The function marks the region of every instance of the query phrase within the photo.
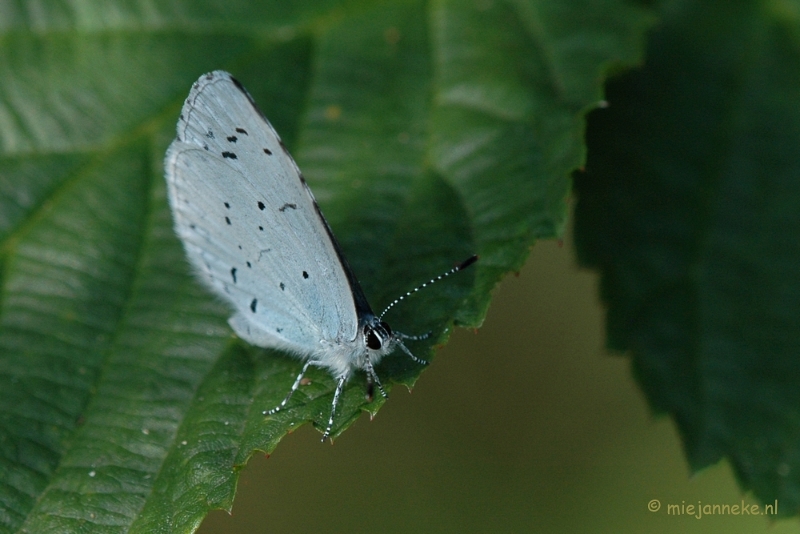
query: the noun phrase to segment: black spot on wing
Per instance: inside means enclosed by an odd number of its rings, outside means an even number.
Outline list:
[[[285,285],[282,281],[281,283],[280,281],[279,286],[281,290],[285,290]]]
[[[226,216],[225,219],[226,223],[229,225],[231,225],[232,224],[230,218]]]
[[[235,285],[237,282],[236,274],[237,270],[235,267],[230,269],[230,271],[233,282]]]
[[[238,139],[236,136],[229,136],[226,138],[228,142],[232,143],[236,143]]]
[[[257,204],[259,209],[263,211],[265,209],[265,205],[262,201],[258,201],[258,203]]]
[[[250,262],[248,261],[246,261],[246,264],[248,268],[251,268],[252,266]]]
[[[245,135],[249,135],[247,131],[244,129],[240,127],[238,127],[234,129],[236,132]]]
[[[257,301],[257,299],[253,298],[250,304],[250,308],[253,313],[256,313]]]
[[[230,204],[228,202],[224,202],[224,206],[229,209],[230,209]]]
[[[285,203],[280,209],[279,207],[279,211],[283,212],[288,208],[293,209],[297,209],[297,205],[293,203]]]
[[[266,148],[264,148],[263,151],[268,155],[272,155],[272,151],[270,149]]]
[[[209,129],[206,134],[206,137],[210,139],[214,139],[215,137],[215,136],[212,130]]]
[[[264,231],[264,227],[262,226],[258,226],[259,231]]]
[[[223,151],[221,155],[224,157],[222,158],[233,159],[237,159],[237,157],[235,153],[227,151]]]
[[[302,275],[304,279],[308,279],[309,278],[309,274],[305,271],[304,272],[303,270]]]

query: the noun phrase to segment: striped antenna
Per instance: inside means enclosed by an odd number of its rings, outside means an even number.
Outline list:
[[[446,272],[424,283],[396,299],[388,305],[378,317],[380,319],[393,307],[400,302],[411,295],[426,287],[468,267],[477,261],[479,256],[478,255],[474,255]]]

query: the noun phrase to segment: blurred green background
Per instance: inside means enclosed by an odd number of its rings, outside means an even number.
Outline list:
[[[232,515],[219,511],[211,512],[199,530],[201,534],[280,532],[470,532],[759,533],[781,534],[800,533],[796,519],[773,522],[762,516],[669,516],[666,504],[718,504],[757,503],[740,493],[726,461],[691,477],[671,419],[652,416],[629,371],[628,358],[604,351],[603,308],[597,297],[597,275],[577,267],[569,231],[563,244],[548,240],[538,243],[518,277],[508,276],[498,288],[484,326],[476,332],[458,329],[410,394],[398,387],[373,422],[365,415],[331,446],[319,444],[319,433],[307,425],[283,440],[271,457],[255,456],[242,473]],[[652,498],[663,503],[658,513],[647,511]]]
[[[331,447],[305,426],[280,444],[270,459],[254,458],[243,474],[232,518],[215,511],[202,532],[487,532],[798,532],[797,519],[772,525],[764,516],[671,517],[647,504],[739,504],[743,498],[731,474],[734,465],[743,486],[783,498],[782,513],[800,511],[800,361],[797,349],[800,332],[800,181],[800,34],[798,1],[574,0],[570,2],[380,1],[143,3],[121,2],[17,2],[0,6],[0,168],[0,376],[0,528],[3,532],[138,531],[190,532],[209,506],[226,506],[234,483],[232,467],[256,449],[269,450],[294,421],[264,420],[258,408],[274,406],[286,393],[270,377],[292,377],[298,361],[252,357],[258,350],[232,344],[225,308],[190,278],[164,200],[161,160],[190,83],[208,69],[227,68],[242,78],[297,157],[374,304],[409,287],[409,283],[477,250],[484,258],[459,284],[474,283],[472,303],[458,310],[453,281],[392,310],[389,321],[478,321],[496,279],[520,265],[530,243],[559,231],[573,174],[582,259],[604,272],[602,291],[595,274],[576,269],[572,243],[540,242],[521,275],[503,281],[480,332],[457,332],[409,396],[399,387],[373,423],[364,416]],[[314,378],[318,394],[297,421],[327,416],[330,384]],[[633,347],[635,356],[606,354],[600,292],[607,298],[609,339],[616,347]],[[420,368],[400,358],[390,376],[413,379]],[[355,383],[341,413],[359,408],[361,391]],[[642,391],[670,417],[653,418]],[[690,478],[689,464],[707,469]]]

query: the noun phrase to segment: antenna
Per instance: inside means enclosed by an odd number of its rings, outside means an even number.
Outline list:
[[[458,265],[446,272],[420,285],[396,299],[392,302],[379,314],[378,319],[380,320],[390,309],[403,300],[422,289],[455,273],[465,269],[477,261],[479,257],[478,255],[473,255]]]

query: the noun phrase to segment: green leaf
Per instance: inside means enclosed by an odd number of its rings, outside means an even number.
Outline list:
[[[691,467],[696,470],[728,457],[742,486],[770,505],[778,498],[781,515],[795,515],[800,507],[800,365],[798,350],[800,335],[800,111],[800,13],[792,2],[711,1],[703,2],[664,2],[664,23],[651,38],[646,68],[614,81],[608,88],[609,108],[591,114],[587,137],[590,150],[585,174],[577,176],[576,240],[582,262],[602,270],[602,293],[608,305],[608,340],[610,347],[632,351],[634,369],[654,409],[673,415],[681,432]]]
[[[334,380],[321,370],[312,371],[285,411],[266,419],[261,413],[283,399],[301,365],[296,359],[238,342],[226,324],[230,311],[201,288],[190,273],[167,208],[161,162],[189,87],[202,73],[222,67],[242,80],[292,150],[375,309],[381,309],[397,296],[477,252],[482,257],[476,266],[395,307],[386,319],[398,330],[412,334],[433,331],[431,339],[411,346],[419,357],[429,358],[454,325],[479,326],[488,306],[491,290],[503,274],[520,267],[536,238],[557,236],[564,224],[570,172],[583,163],[583,113],[601,100],[601,83],[607,69],[636,62],[648,15],[619,1],[523,2],[325,1],[309,2],[81,3],[0,3],[0,384],[0,532],[192,532],[210,508],[231,508],[238,471],[254,451],[271,451],[286,433],[309,421],[325,425],[331,401]],[[360,376],[347,387],[333,433],[340,433],[365,410],[375,412],[383,401],[367,404]],[[386,359],[377,370],[386,383],[413,384],[423,368],[401,354]]]

